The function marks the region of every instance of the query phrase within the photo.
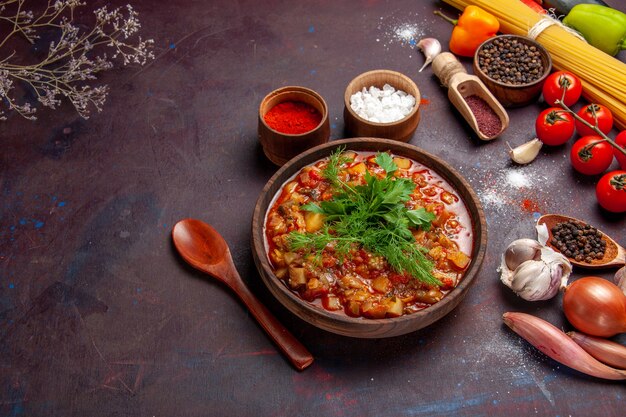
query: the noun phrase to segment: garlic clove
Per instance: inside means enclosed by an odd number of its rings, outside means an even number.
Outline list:
[[[538,155],[541,148],[543,144],[538,138],[532,140],[516,147],[517,148],[512,148],[507,144],[509,147],[509,155],[511,159],[515,162],[519,164],[527,164],[533,161]]]
[[[425,67],[429,65],[432,61],[442,50],[440,42],[434,38],[422,38],[416,45],[423,53],[426,59],[423,65],[419,70],[420,73]]]
[[[543,295],[539,300],[545,300],[550,299],[557,295],[560,289],[564,288],[567,284],[567,278],[564,279],[565,274],[563,266],[559,264],[554,263],[549,265],[550,275],[550,282]]]
[[[513,273],[510,287],[517,295],[526,300],[531,301],[535,301],[549,299],[553,291],[550,285],[552,281],[550,268],[546,263],[542,261],[529,260],[522,263]],[[558,293],[558,285],[557,290]]]
[[[554,282],[552,283],[557,289],[554,296],[559,289],[565,289],[568,283],[568,279],[572,271],[572,264],[564,255],[544,245],[541,250],[541,259],[548,264],[551,270],[560,269],[559,278],[557,279],[561,283]]]
[[[524,238],[513,241],[507,248],[504,254],[506,264],[509,269],[514,270],[523,262],[529,260],[537,260],[540,258],[542,245],[537,241],[532,239]]]

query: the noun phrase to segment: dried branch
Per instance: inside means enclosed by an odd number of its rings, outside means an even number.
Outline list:
[[[130,5],[109,11],[105,6],[94,11],[96,22],[91,30],[82,32],[74,22],[74,10],[86,4],[78,0],[49,0],[44,10],[37,15],[31,11],[24,10],[25,0],[0,0],[0,27],[7,25],[9,34],[0,42],[0,58],[9,40],[18,35],[33,45],[39,37],[38,31],[53,28],[60,32],[58,41],[50,42],[46,56],[38,62],[27,65],[17,62],[18,54],[13,50],[5,57],[0,59],[0,97],[5,108],[0,108],[0,120],[6,120],[6,111],[13,111],[30,120],[35,120],[36,108],[27,101],[19,101],[13,95],[17,84],[31,89],[41,105],[54,109],[60,105],[62,96],[67,98],[83,118],[89,118],[91,106],[100,112],[108,94],[108,85],[92,86],[90,81],[97,79],[97,73],[113,68],[113,60],[121,61],[122,65],[136,64],[141,65],[154,58],[151,48],[153,40],[143,40],[137,34],[141,26],[137,18],[138,15]],[[110,57],[103,50],[111,51]]]

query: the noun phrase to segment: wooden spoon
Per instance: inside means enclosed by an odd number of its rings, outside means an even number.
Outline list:
[[[296,368],[302,370],[309,366],[313,361],[313,357],[308,351],[257,299],[249,290],[239,275],[234,265],[230,251],[226,242],[220,234],[209,225],[201,221],[193,219],[185,219],[178,222],[172,230],[172,237],[176,248],[181,255],[189,264],[221,281],[231,288],[240,298],[268,334]]]
[[[432,69],[444,86],[448,87],[448,98],[460,113],[477,135],[480,140],[487,141],[492,140],[499,136],[509,125],[509,118],[507,113],[498,100],[478,77],[474,75],[467,74],[464,66],[454,55],[448,52],[443,52],[434,58],[432,64]],[[476,96],[483,100],[498,118],[500,122],[501,128],[498,132],[487,135],[481,130],[476,115],[467,102],[467,98],[471,96]]]
[[[606,242],[606,249],[603,259],[594,259],[591,263],[585,262],[580,262],[568,257],[569,261],[573,264],[580,267],[592,269],[606,268],[613,266],[621,266],[626,264],[626,250],[615,241],[603,232],[601,230],[602,237]],[[553,249],[560,252],[557,248],[550,243],[553,237],[551,229],[558,223],[572,221],[581,224],[587,224],[584,221],[563,215],[553,214],[547,214],[540,217],[537,222],[539,224],[546,224],[548,231],[548,238],[547,245]]]

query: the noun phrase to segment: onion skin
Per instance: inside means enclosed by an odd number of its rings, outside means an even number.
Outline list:
[[[602,362],[615,368],[626,369],[626,346],[617,343],[612,341],[571,331],[566,334],[592,356]]]
[[[610,337],[626,331],[626,297],[616,285],[602,278],[589,276],[576,280],[566,288],[563,298],[563,310],[569,322],[578,330],[589,335],[601,337]]]
[[[615,283],[622,291],[626,296],[626,266],[624,266],[617,271],[614,278]]]
[[[626,380],[626,371],[612,368],[600,362],[594,358],[563,332],[551,324],[544,320],[528,314],[515,312],[508,312],[503,314],[503,321],[507,326],[543,353],[556,361],[585,374],[604,379],[615,380]]]

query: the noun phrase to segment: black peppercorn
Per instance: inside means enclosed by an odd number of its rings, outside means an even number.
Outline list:
[[[550,242],[554,247],[563,253],[566,257],[574,259],[579,262],[583,262],[590,263],[594,260],[603,258],[606,250],[606,242],[602,237],[602,233],[592,226],[571,221],[557,223],[551,230],[552,234],[552,238]]]
[[[515,39],[503,38],[505,39],[496,39],[485,44],[478,54],[478,66],[488,77],[501,82],[512,85],[519,85],[529,83],[537,80],[544,74],[544,66],[541,58],[541,54],[535,46],[530,46]]]

